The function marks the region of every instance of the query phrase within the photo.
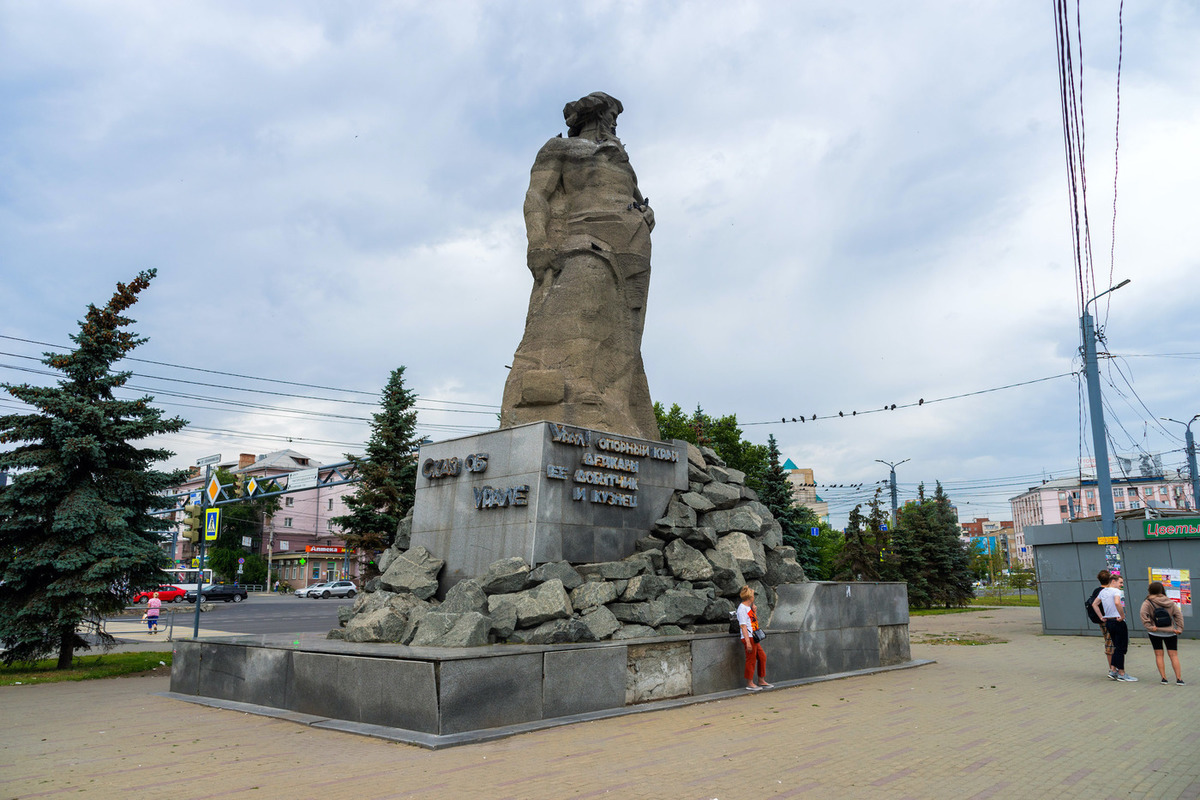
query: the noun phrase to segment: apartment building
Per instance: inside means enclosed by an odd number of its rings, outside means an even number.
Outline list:
[[[345,543],[339,536],[332,519],[347,513],[344,497],[354,491],[353,483],[329,487],[317,486],[279,496],[279,510],[264,519],[257,530],[247,531],[242,540],[244,546],[270,560],[275,575],[298,587],[322,581],[357,576],[358,561],[346,557]],[[237,460],[224,461],[213,467],[264,481],[274,477],[322,467],[321,463],[299,452],[288,449],[265,454],[240,454]],[[172,492],[193,492],[197,503],[203,488],[204,471],[194,467],[188,480]],[[195,554],[189,542],[179,537],[173,557],[178,563],[188,564]]]

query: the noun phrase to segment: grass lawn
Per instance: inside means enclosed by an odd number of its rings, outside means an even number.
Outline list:
[[[1022,598],[1015,593],[1011,594],[1005,594],[1001,597],[991,594],[974,598],[971,602],[972,606],[1009,606],[1036,607],[1040,605],[1038,596],[1034,593],[1026,592]]]
[[[42,660],[32,664],[15,664],[11,666],[0,666],[0,686],[23,685],[67,681],[75,681],[104,678],[154,671],[165,674],[170,670],[173,655],[169,652],[128,652],[76,657],[71,668],[64,670],[56,670],[57,659]]]
[[[939,615],[966,613],[983,610],[982,608],[968,607],[960,607],[948,608],[936,607],[927,609],[910,607],[909,612],[910,616],[916,616]]]

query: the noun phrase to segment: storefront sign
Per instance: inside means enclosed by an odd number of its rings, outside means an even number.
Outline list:
[[[1151,540],[1169,538],[1200,538],[1200,518],[1167,518],[1169,519],[1149,520],[1143,521],[1143,528],[1146,539]]]

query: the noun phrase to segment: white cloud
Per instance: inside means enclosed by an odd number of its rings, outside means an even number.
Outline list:
[[[1077,368],[1078,306],[1071,256],[1052,18],[1036,4],[655,3],[359,3],[352,6],[211,2],[173,5],[60,3],[10,5],[0,25],[0,101],[12,112],[0,119],[0,333],[62,343],[87,304],[105,300],[115,282],[153,265],[161,274],[135,310],[148,359],[374,392],[398,364],[423,398],[496,404],[521,332],[529,289],[520,212],[533,155],[546,139],[562,131],[562,104],[597,88],[625,102],[620,131],[659,221],[644,351],[653,396],[754,422],[910,403],[1043,377]],[[1100,310],[1111,351],[1132,354],[1195,352],[1200,330],[1194,311],[1197,238],[1189,216],[1197,173],[1198,15],[1189,3],[1125,9],[1115,280],[1135,279]],[[1071,378],[981,396],[841,420],[746,426],[752,440],[776,434],[785,454],[834,484],[871,482],[887,474],[873,459],[908,459],[902,481],[978,481],[1068,469],[1080,455],[1078,394]],[[1083,9],[1090,215],[1099,284],[1108,280],[1117,41],[1115,0]],[[1121,363],[1154,416],[1191,416],[1198,386],[1192,359],[1140,358]],[[185,409],[198,426],[336,441],[362,438],[362,422],[291,422],[280,414]],[[1112,389],[1116,420],[1153,451],[1180,447]],[[189,431],[176,444],[185,463],[197,448],[238,449],[235,443]],[[490,424],[489,417],[430,411],[426,425]],[[352,448],[313,444],[313,454],[328,459]],[[996,497],[972,487],[980,504]]]

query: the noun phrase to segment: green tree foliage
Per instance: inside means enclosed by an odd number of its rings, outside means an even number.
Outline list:
[[[1015,565],[1009,575],[1009,583],[1011,587],[1018,590],[1019,597],[1023,597],[1024,591],[1036,589],[1036,578],[1033,570],[1024,566]]]
[[[892,551],[890,531],[886,530],[889,519],[882,502],[882,488],[877,488],[867,507],[868,514],[864,515],[862,506],[858,505],[851,511],[841,550],[837,557],[833,574],[836,580],[855,580],[870,581],[899,579],[895,556]]]
[[[744,440],[735,415],[731,414],[717,418],[709,416],[698,406],[690,416],[685,414],[677,403],[667,411],[661,403],[655,403],[654,410],[662,440],[680,439],[699,446],[710,446],[726,463],[731,468],[744,472],[747,477],[747,485],[757,490],[761,489],[762,477],[769,465],[769,452],[767,447]]]
[[[77,630],[89,625],[106,645],[114,641],[98,627],[102,617],[122,611],[134,589],[159,583],[159,570],[167,565],[160,537],[171,521],[151,513],[166,506],[161,495],[184,479],[184,474],[159,472],[151,466],[173,455],[165,449],[138,446],[155,435],[179,431],[188,423],[180,418],[166,418],[150,404],[154,398],[118,399],[116,394],[132,373],[111,371],[114,364],[147,340],[123,329],[134,321],[123,315],[154,278],[155,270],[140,272],[130,284],[117,284],[116,292],[102,309],[90,304],[78,333],[70,336],[77,348],[65,354],[46,353],[43,363],[64,375],[55,386],[2,385],[9,394],[36,410],[32,413],[0,416],[0,443],[18,446],[0,454],[0,468],[12,471],[13,483],[0,491],[0,633],[4,663],[30,662],[57,652],[59,669],[70,667],[74,650],[89,647]]]
[[[833,580],[836,569],[836,561],[844,546],[844,537],[842,532],[835,529],[826,522],[818,520],[814,511],[803,505],[802,510],[807,511],[815,522],[808,527],[818,527],[819,531],[818,536],[814,539],[816,547],[816,568],[807,576],[813,580]],[[805,529],[802,524],[801,533]]]
[[[278,510],[281,504],[278,496],[264,498],[263,497],[243,498],[235,503],[221,505],[220,522],[217,539],[206,547],[205,567],[212,568],[216,577],[228,582],[259,583],[263,581],[252,581],[247,577],[244,564],[241,578],[237,578],[238,559],[260,552],[264,521]],[[218,468],[214,473],[222,487],[234,484],[236,476],[233,472]],[[279,487],[273,482],[261,481],[263,487],[259,492],[275,490]],[[250,545],[243,545],[243,537],[251,537]]]
[[[811,527],[819,527],[819,520],[810,508],[794,505],[794,490],[780,462],[780,453],[774,435],[768,437],[767,460],[760,475],[759,499],[771,512],[782,527],[784,544],[795,548],[797,561],[805,570],[807,576],[816,580],[821,570],[819,555],[814,538],[810,534]]]
[[[926,498],[923,484],[919,489],[917,501],[910,502],[900,509],[897,529],[892,539],[900,579],[907,581],[910,605],[929,608],[935,605],[947,607],[966,605],[973,596],[972,578],[967,547],[958,538],[958,523],[948,497],[938,482],[934,498]]]
[[[354,464],[361,479],[353,493],[346,496],[345,501],[351,513],[331,519],[332,523],[339,526],[347,547],[358,551],[368,560],[363,576],[368,578],[375,574],[373,554],[387,548],[394,540],[398,524],[412,506],[418,467],[414,453],[420,443],[416,431],[417,414],[413,407],[417,396],[403,385],[405,367],[394,369],[381,395],[381,412],[374,414],[364,458],[348,454],[346,458]]]

